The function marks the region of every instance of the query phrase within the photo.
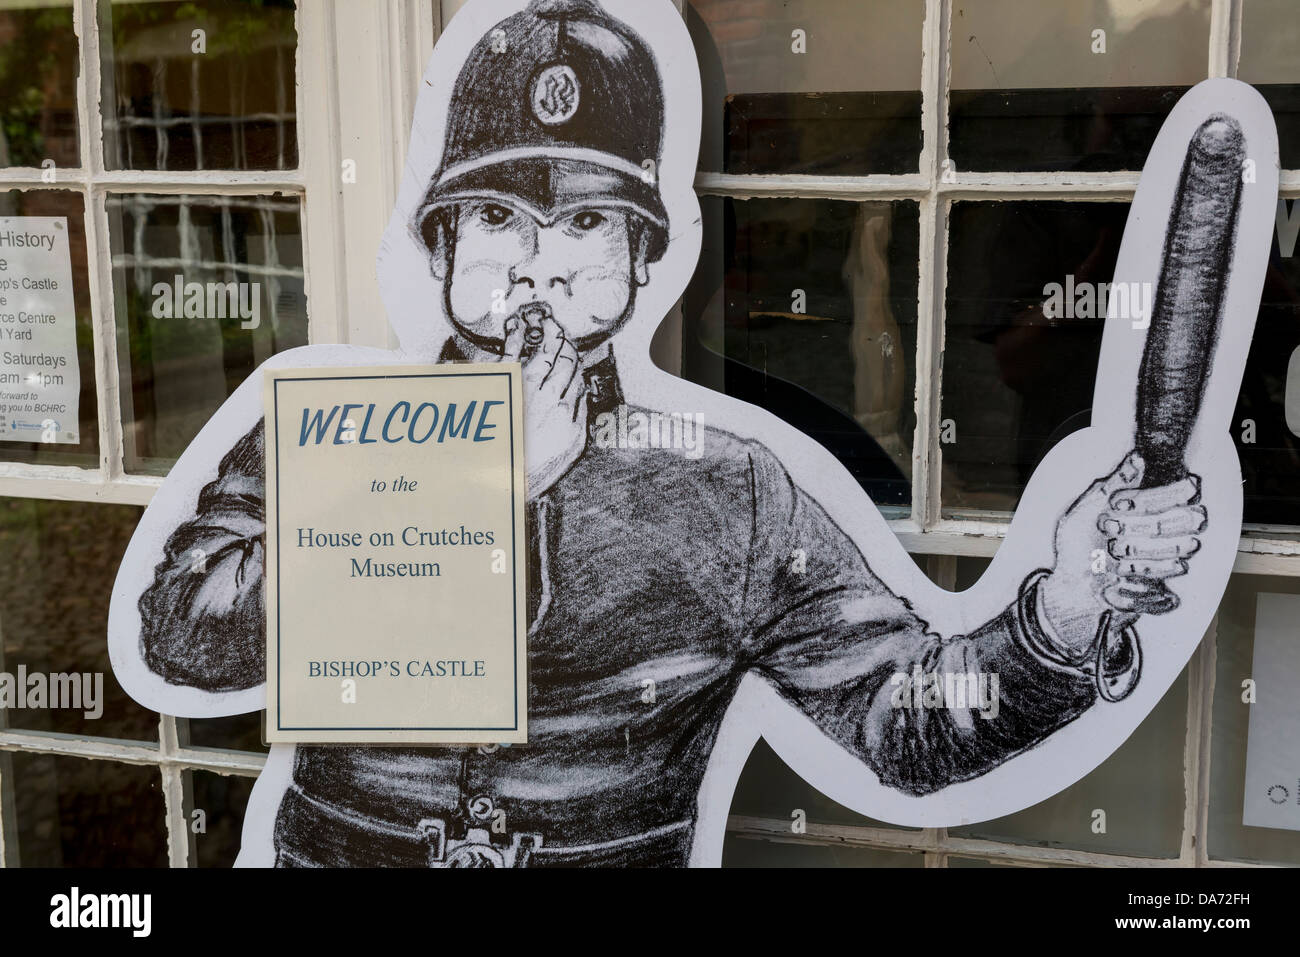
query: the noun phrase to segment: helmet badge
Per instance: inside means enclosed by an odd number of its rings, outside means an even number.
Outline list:
[[[539,121],[548,126],[560,125],[571,119],[579,107],[580,90],[577,78],[573,70],[567,65],[560,64],[551,66],[540,72],[534,81],[531,93],[531,105],[534,114]]]

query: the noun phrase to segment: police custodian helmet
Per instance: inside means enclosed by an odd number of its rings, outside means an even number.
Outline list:
[[[456,81],[448,109],[445,146],[441,161],[413,223],[431,249],[437,244],[437,211],[464,200],[498,199],[525,208],[543,222],[590,205],[623,206],[643,216],[649,229],[648,259],[657,260],[666,248],[668,217],[657,187],[664,121],[663,94],[656,63],[644,41],[623,23],[609,16],[595,0],[532,0],[526,9],[503,20],[481,38],[470,53]]]

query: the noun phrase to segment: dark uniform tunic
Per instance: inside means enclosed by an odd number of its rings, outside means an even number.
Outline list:
[[[1026,595],[971,634],[943,640],[874,575],[858,549],[762,445],[707,427],[699,459],[675,449],[601,448],[593,440],[567,474],[530,505],[529,743],[508,748],[297,746],[293,775],[275,823],[276,860],[283,865],[421,865],[451,858],[458,841],[511,849],[506,864],[686,864],[691,849],[697,796],[720,723],[743,676],[755,672],[890,786],[916,796],[977,776],[1041,740],[1090,706],[1098,694],[1090,676],[1046,661]],[[141,599],[146,659],[167,680],[227,691],[248,659],[264,654],[262,596],[262,428],[259,423],[222,462],[219,477],[200,496],[198,516],[173,534],[154,584]],[[997,673],[1002,697],[995,721],[974,711],[891,707],[892,677],[918,666],[926,673]],[[591,420],[622,403],[611,359],[588,372]],[[251,638],[238,648],[217,640],[233,615]],[[209,555],[206,576],[190,573],[187,552],[199,546]],[[491,866],[504,859],[490,854],[457,858]],[[652,680],[653,704],[642,700]]]

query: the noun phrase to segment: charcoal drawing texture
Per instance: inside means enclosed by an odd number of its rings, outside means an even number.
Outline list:
[[[695,153],[663,154],[667,124],[698,124],[699,115],[669,116],[663,89],[666,57],[692,56],[679,23],[651,42],[596,0],[536,0],[505,6],[462,54],[454,85],[421,98],[446,114],[439,156],[402,223],[440,287],[447,332],[423,361],[522,361],[528,410],[529,743],[508,747],[293,747],[286,781],[264,781],[272,861],[279,866],[645,866],[697,864],[702,814],[726,816],[725,800],[701,798],[723,727],[744,682],[766,684],[799,727],[811,726],[840,756],[904,799],[928,800],[1046,746],[1080,717],[1125,701],[1143,686],[1147,649],[1138,631],[1181,606],[1174,584],[1197,565],[1207,527],[1239,524],[1230,499],[1220,515],[1187,460],[1214,367],[1242,200],[1241,161],[1250,147],[1237,120],[1222,112],[1206,117],[1189,141],[1171,206],[1166,204],[1157,299],[1136,382],[1126,383],[1133,418],[1103,425],[1118,435],[1111,459],[1086,456],[1070,472],[1077,484],[1032,534],[1040,541],[1032,562],[998,564],[996,605],[962,632],[931,625],[928,590],[911,594],[885,583],[907,559],[883,523],[846,528],[763,437],[785,425],[765,422],[757,436],[706,423],[699,453],[596,441],[605,416],[685,412],[698,397],[631,390],[616,348],[646,288],[685,286],[686,274],[658,274],[669,246],[698,227],[698,208],[665,202],[663,181],[673,169],[688,182]],[[193,468],[214,469],[188,508],[169,512],[160,554],[114,597],[138,610],[138,630],[114,639],[168,687],[217,696],[255,690],[265,679],[263,424],[244,407],[238,440]],[[917,676],[997,676],[995,704],[922,695]],[[1206,590],[1227,583],[1218,560]],[[876,514],[859,490],[856,508]],[[1117,724],[1105,753],[1123,741]]]

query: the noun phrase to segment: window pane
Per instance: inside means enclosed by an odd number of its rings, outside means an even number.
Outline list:
[[[79,167],[77,104],[78,51],[71,3],[52,3],[33,0],[0,0],[0,127],[0,167],[40,167],[47,158],[60,168]]]
[[[240,849],[243,823],[248,801],[256,779],[195,770],[187,773],[187,793],[193,795],[185,817],[194,824],[193,810],[203,811],[201,818],[206,831],[192,835],[193,846],[192,863],[200,867],[232,867]]]
[[[822,795],[790,769],[764,740],[760,739],[749,756],[734,793],[730,814],[766,818],[793,823],[795,810],[803,810],[806,822],[855,825],[913,831],[917,829],[896,826],[857,814]]]
[[[910,500],[911,449],[914,431],[914,393],[919,219],[915,202],[859,203],[824,200],[735,200],[704,197],[704,247],[697,272],[683,300],[684,329],[683,376],[766,409],[817,440],[839,458],[879,505],[906,505]]]
[[[1255,86],[1272,108],[1278,131],[1282,168],[1295,168],[1300,165],[1300,65],[1296,58],[1296,50],[1300,43],[1300,25],[1297,21],[1294,0],[1246,0],[1242,7],[1241,41],[1238,78]]]
[[[182,733],[184,742],[195,747],[267,753],[269,749],[264,742],[264,710],[256,713],[213,718],[195,719],[178,719]]]
[[[1300,222],[1300,202],[1286,200],[1280,201],[1279,217],[1261,301],[1238,402],[1232,421],[1245,481],[1245,522],[1300,526],[1300,396],[1300,262],[1295,255],[1295,233],[1284,231],[1281,224],[1291,217]],[[1290,416],[1286,413],[1288,391],[1292,394]]]
[[[103,715],[97,717],[84,699],[79,707],[25,707],[5,709],[0,718],[15,728],[144,740],[157,740],[157,715],[135,703],[119,686],[110,667],[106,634],[110,595],[119,564],[142,511],[137,507],[28,499],[0,498],[0,659],[0,670],[15,676],[24,667],[30,683],[33,674],[88,676],[91,682],[102,680],[102,694],[96,696]],[[78,681],[78,692],[95,695],[95,688]]]
[[[13,758],[19,863],[28,867],[165,867],[167,863],[164,802],[160,786],[160,770],[154,766],[134,766],[105,761],[15,752]]]
[[[290,169],[298,167],[295,95],[296,32],[293,0],[114,0],[99,3],[104,121],[105,165],[113,169],[182,170],[215,169]]]
[[[780,843],[728,834],[724,841],[722,867],[758,867],[821,868],[832,867],[855,868],[920,868],[924,866],[924,854],[920,852],[906,852],[879,850],[871,848],[821,845],[806,843]]]
[[[33,291],[23,288],[23,279],[54,278],[52,269],[42,277],[30,275],[6,247],[0,249],[0,261],[5,261],[0,277],[0,312],[16,317],[24,301],[28,310],[56,316],[54,327],[35,327],[0,321],[0,371],[9,377],[0,388],[0,410],[9,420],[0,423],[0,461],[93,468],[99,465],[99,454],[92,315],[88,279],[83,196],[67,190],[0,191],[0,232],[22,231],[23,217],[60,217],[65,219],[70,253],[74,318],[66,316],[65,291]],[[4,353],[52,355],[48,345],[61,342],[70,353],[75,336],[75,358],[81,394],[75,404],[67,408],[18,413],[18,403],[33,397],[60,404],[71,394],[61,386],[45,389],[29,380],[33,369],[40,368],[19,358],[6,361]],[[60,425],[75,423],[77,443],[25,441],[46,418]],[[38,344],[37,335],[46,337],[44,345]],[[21,378],[21,384],[11,384],[14,376]]]
[[[946,514],[963,509],[1013,509],[1030,474],[1049,449],[1067,435],[1088,425],[1106,306],[1099,311],[1078,293],[1074,318],[1045,318],[1046,284],[1071,282],[1073,287],[1111,281],[1128,209],[1128,204],[1079,202],[973,202],[954,204],[951,211],[941,420],[951,421],[942,449],[942,500]]]
[[[957,170],[1095,170],[1140,169],[1165,116],[1187,88],[1207,76],[1210,0],[1111,0],[1086,4],[1073,0],[982,0],[978,3],[953,4],[951,35],[950,155]]]
[[[1175,859],[1180,851],[1185,798],[1183,769],[1187,714],[1187,675],[1186,668],[1130,738],[1091,773],[1067,789],[1030,808],[996,820],[948,830],[950,835],[1050,847],[1066,847],[1095,852]],[[958,559],[958,587],[965,588],[976,579],[988,563],[987,559]],[[1095,811],[1105,811],[1105,833],[1094,833]]]
[[[275,353],[307,343],[299,199],[292,197],[238,197],[182,195],[126,195],[108,197],[108,216],[112,237],[114,289],[118,323],[118,352],[122,391],[125,463],[128,470],[163,474],[225,399],[262,362]]]
[[[703,82],[702,169],[732,173],[850,174],[916,172],[921,145],[920,93],[923,3],[911,0],[777,0],[690,0],[686,15],[696,50]]]
[[[1128,204],[1080,202],[958,202],[951,209],[941,416],[952,428],[941,431],[943,507],[948,517],[975,510],[1012,510],[1037,463],[1066,435],[1088,426],[1106,304],[1095,284],[1111,280],[1128,211]],[[1233,423],[1245,484],[1245,522],[1300,526],[1300,436],[1300,411],[1293,412],[1290,426],[1285,412],[1287,389],[1300,396],[1300,359],[1290,373],[1292,357],[1300,347],[1300,271],[1293,244],[1278,229]],[[1049,305],[1048,285],[1061,286],[1061,310]],[[1300,207],[1288,202],[1280,215],[1300,217]],[[1069,305],[1075,316],[1059,315]]]
[[[1294,703],[1296,690],[1292,675],[1259,674],[1255,666],[1257,603],[1260,594],[1300,595],[1300,578],[1234,575],[1220,606],[1216,642],[1216,671],[1211,740],[1208,853],[1210,858],[1300,865],[1300,831],[1272,827],[1250,826],[1243,824],[1247,781],[1246,775],[1248,746],[1253,743],[1264,781],[1252,782],[1266,789],[1280,782],[1288,794],[1267,795],[1295,805],[1300,770],[1283,754],[1275,754],[1264,740],[1251,741],[1251,734],[1260,735],[1267,728],[1250,729],[1251,709],[1263,702],[1275,708],[1278,696]],[[1255,683],[1255,705],[1246,702],[1248,678]],[[1293,629],[1287,640],[1295,638]]]

